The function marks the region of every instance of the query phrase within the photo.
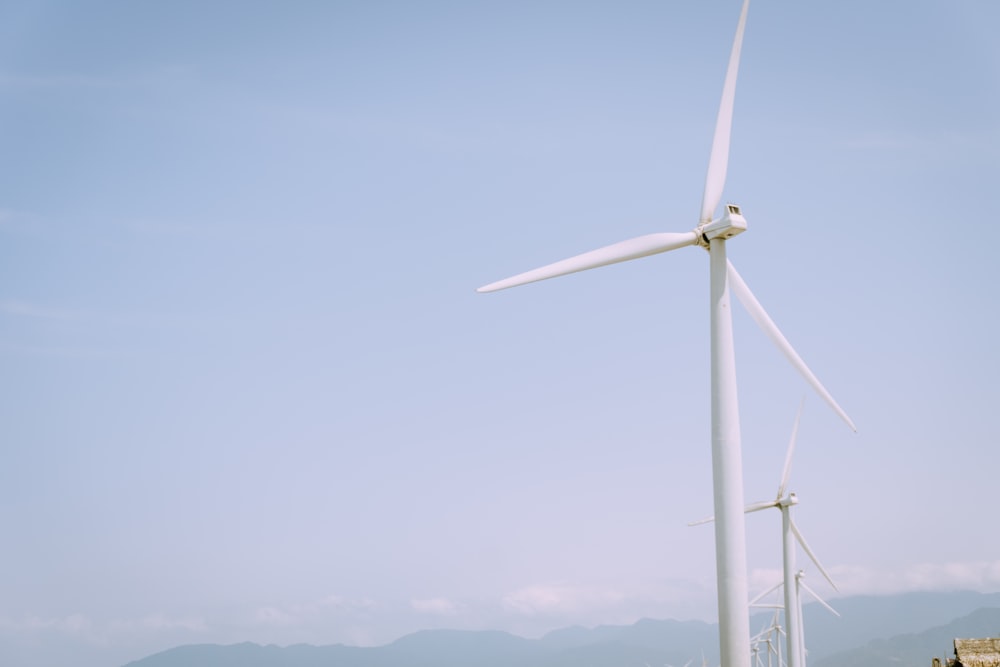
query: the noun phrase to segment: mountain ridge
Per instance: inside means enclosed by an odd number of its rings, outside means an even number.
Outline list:
[[[689,661],[718,664],[718,624],[695,621],[660,620],[643,618],[630,625],[573,626],[554,630],[535,640],[497,630],[425,630],[405,635],[390,643],[374,647],[297,644],[284,647],[246,642],[231,645],[201,644],[178,646],[129,663],[125,667],[218,667],[238,664],[242,667],[538,667],[620,667],[652,665],[682,665]],[[810,659],[818,667],[880,667],[898,653],[903,666],[929,667],[931,658],[945,647],[944,634],[968,629],[974,631],[997,625],[990,632],[1000,635],[1000,593],[985,594],[965,591],[950,593],[910,593],[891,596],[858,596],[831,601],[842,615],[838,620],[816,603],[805,605],[803,613]],[[751,619],[752,627],[762,624],[771,614],[757,614]]]

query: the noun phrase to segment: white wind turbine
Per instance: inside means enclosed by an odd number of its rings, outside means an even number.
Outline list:
[[[759,601],[779,589],[784,587],[784,582],[780,582],[758,596],[750,603],[750,607],[762,607],[775,609],[775,619],[780,611],[785,611],[786,624],[793,623],[797,628],[797,635],[796,646],[798,652],[794,657],[790,656],[787,662],[787,667],[797,664],[802,667],[806,666],[806,656],[808,652],[805,648],[803,616],[802,611],[802,590],[806,591],[819,603],[835,616],[840,617],[839,613],[803,581],[805,575],[805,571],[799,570],[795,575],[795,607],[788,611],[783,604],[759,604]],[[765,630],[752,638],[752,642],[759,642],[765,638],[770,646],[771,639]],[[786,639],[789,639],[787,633],[783,632],[775,620],[772,629],[776,629],[778,634],[786,634]]]
[[[780,610],[776,609],[773,615],[759,633],[751,638],[751,643],[753,658],[752,663],[753,667],[763,667],[764,660],[760,655],[761,648],[765,650],[768,667],[774,667],[773,658],[777,658],[778,667],[784,667],[780,650],[780,642],[775,642],[775,636],[779,639],[783,631],[780,624]]]
[[[780,510],[782,518],[783,582],[757,597],[750,605],[781,586],[784,590],[784,605],[786,621],[786,653],[789,667],[805,667],[801,618],[800,573],[795,572],[795,541],[799,544],[833,588],[837,591],[837,586],[807,543],[791,516],[791,508],[799,502],[795,492],[786,494],[802,411],[804,400],[797,413],[785,459],[780,483],[774,500],[758,502],[748,505],[745,510],[748,513],[773,508]],[[802,584],[808,592],[831,611],[837,613],[811,589]]]
[[[737,205],[725,205],[721,217],[712,218],[720,202],[726,176],[737,72],[749,0],[744,0],[730,56],[713,139],[699,219],[693,231],[678,233],[656,233],[620,242],[480,287],[478,292],[489,292],[695,245],[708,249],[710,260],[712,442],[713,484],[721,664],[725,667],[746,666],[750,657],[741,446],[732,325],[729,292],[732,288],[751,316],[804,378],[855,431],[853,423],[805,364],[774,324],[727,258],[726,241],[746,230],[747,224]]]
[[[811,588],[804,582],[805,572],[800,569],[796,574],[796,585],[797,609],[799,632],[799,641],[798,643],[800,652],[799,663],[802,667],[806,666],[806,657],[808,652],[805,646],[804,633],[804,627],[802,609],[802,597],[801,592],[804,588],[812,597],[835,616],[840,617],[839,613],[824,600]]]
[[[752,642],[759,642],[766,639],[770,647],[772,632],[786,636],[786,645],[793,646],[789,635],[793,624],[797,629],[797,637],[795,645],[799,651],[794,657],[790,656],[785,664],[790,667],[794,664],[804,667],[807,652],[804,646],[804,626],[802,620],[802,601],[801,590],[805,590],[818,602],[837,617],[841,615],[803,581],[805,575],[804,571],[800,570],[795,575],[795,607],[790,610],[786,609],[785,604],[761,604],[760,601],[784,586],[783,581],[776,584],[759,595],[750,602],[750,607],[775,609],[775,616],[771,626],[752,638]],[[787,634],[777,623],[777,616],[778,612],[783,612],[789,630]],[[781,661],[779,652],[779,666]]]

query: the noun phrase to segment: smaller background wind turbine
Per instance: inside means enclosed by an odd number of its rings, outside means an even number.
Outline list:
[[[774,500],[753,503],[745,508],[747,513],[759,511],[773,507],[781,511],[782,519],[783,579],[786,634],[786,654],[789,667],[805,667],[801,613],[800,578],[801,571],[797,573],[795,569],[795,541],[799,544],[833,588],[837,591],[837,586],[806,541],[792,518],[791,507],[799,502],[796,494],[787,491],[793,457],[804,403],[804,398],[799,406],[786,455],[780,483]],[[813,591],[806,586],[807,591],[831,611],[837,613]],[[777,589],[777,586],[758,598]]]
[[[807,592],[818,602],[833,614],[840,618],[840,614],[803,581],[805,575],[805,571],[799,570],[796,574],[796,594],[798,607],[796,611],[798,617],[799,639],[798,643],[800,651],[800,664],[804,667],[806,664],[806,657],[808,652],[805,646],[804,633],[804,624],[802,620],[802,589]]]
[[[754,667],[763,667],[766,661],[767,667],[783,667],[780,638],[783,633],[781,625],[781,606],[775,606],[775,611],[758,634],[751,638],[751,647]],[[759,656],[762,649],[765,653],[766,659]]]

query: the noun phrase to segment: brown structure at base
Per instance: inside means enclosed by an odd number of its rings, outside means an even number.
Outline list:
[[[946,667],[1000,667],[1000,638],[964,639],[955,638],[954,643],[954,659],[948,659]],[[933,658],[932,667],[942,667],[940,658]]]

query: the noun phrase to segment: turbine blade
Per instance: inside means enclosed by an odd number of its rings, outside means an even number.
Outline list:
[[[775,585],[761,593],[751,600],[748,604],[749,607],[753,607],[756,603],[770,594],[776,591],[783,586],[783,582],[779,582],[779,583]]]
[[[777,327],[754,296],[731,262],[728,267],[731,288],[753,319],[793,366],[813,388],[848,425],[856,433],[857,428],[849,417],[811,371]]]
[[[777,507],[779,503],[775,500],[767,501],[757,502],[749,505],[745,507],[745,513],[749,513],[754,512],[773,507]]]
[[[714,522],[714,515],[704,518],[688,523],[689,527],[693,526],[702,525],[708,523]]]
[[[835,590],[839,590],[829,574],[821,564],[816,556],[804,539],[793,519],[789,518],[790,527],[795,537],[803,549],[825,578]]]
[[[646,235],[617,243],[563,260],[480,287],[477,292],[491,292],[611,264],[648,256],[692,245],[697,242],[697,235],[694,231],[683,233],[659,233]]]
[[[700,223],[710,222],[723,192],[727,172],[735,92],[743,36],[749,1],[745,0],[739,20],[728,65],[714,134],[701,210]]]
[[[805,398],[803,397],[797,413],[784,464],[781,481],[776,499],[780,499],[784,496],[790,474],[792,458],[797,438],[797,434],[804,405]]]
[[[798,584],[804,589],[818,602],[836,616],[838,617],[842,616],[824,600],[819,595],[800,579]]]

